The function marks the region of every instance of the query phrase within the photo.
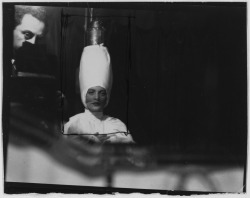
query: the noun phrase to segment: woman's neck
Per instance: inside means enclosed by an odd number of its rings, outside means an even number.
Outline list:
[[[99,119],[101,119],[103,116],[103,112],[102,111],[100,112],[93,112],[86,108],[85,109],[85,113],[90,114],[94,116]]]

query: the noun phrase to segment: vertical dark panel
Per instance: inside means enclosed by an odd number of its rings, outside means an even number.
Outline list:
[[[2,110],[2,127],[3,137],[4,165],[4,180],[5,178],[6,173],[7,149],[8,140],[9,122],[9,111],[10,105],[9,107],[10,97],[10,78],[11,70],[12,64],[11,66],[11,61],[13,54],[12,49],[13,43],[13,37],[14,19],[14,5],[10,4],[3,3],[2,6],[2,10],[3,16],[2,20],[3,24],[3,46],[4,48],[2,56],[3,56],[3,71],[2,69],[3,75],[3,83]]]

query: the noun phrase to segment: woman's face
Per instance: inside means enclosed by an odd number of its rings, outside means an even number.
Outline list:
[[[87,109],[88,109],[93,112],[99,112],[103,111],[104,108],[107,101],[107,95],[106,91],[103,87],[97,86],[96,86],[88,89],[86,96],[86,103]]]

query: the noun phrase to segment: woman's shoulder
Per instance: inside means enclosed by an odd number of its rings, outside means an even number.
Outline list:
[[[105,116],[105,120],[110,122],[119,123],[123,123],[120,119],[106,115]]]
[[[68,119],[70,120],[76,120],[80,118],[85,117],[85,113],[83,112],[84,113],[80,113],[73,116]]]
[[[117,126],[124,128],[126,128],[126,127],[125,123],[118,118],[113,117],[109,116],[106,116],[105,121],[110,124],[114,126],[114,125]]]
[[[73,133],[82,134],[83,129],[86,129],[87,125],[86,126],[87,119],[86,121],[85,115],[84,113],[80,113],[75,115],[71,117],[70,117],[69,121],[64,125],[64,133],[66,134]]]
[[[68,123],[67,121],[66,125],[70,125],[77,122],[77,123],[80,122],[84,122],[86,119],[86,115],[84,113],[81,113],[77,114],[69,118]]]

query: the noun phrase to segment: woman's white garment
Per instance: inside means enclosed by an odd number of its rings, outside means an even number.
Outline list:
[[[69,122],[67,122],[64,126],[64,134],[85,134],[87,139],[92,141],[95,142],[100,142],[97,135],[95,134],[106,134],[111,137],[109,139],[110,143],[134,143],[134,142],[131,135],[129,134],[126,126],[123,122],[118,119],[105,115],[104,116],[102,112],[96,112],[92,113],[87,109],[86,108],[84,113],[82,113],[78,114],[70,118]]]
[[[107,48],[102,45],[92,45],[84,48],[81,58],[80,64],[79,77],[79,81],[81,96],[82,101],[85,107],[85,112],[76,115],[70,118],[69,122],[65,124],[64,129],[64,134],[82,134],[88,140],[95,142],[99,142],[103,141],[102,138],[106,138],[101,134],[108,134],[108,141],[112,143],[133,143],[133,138],[129,135],[125,124],[118,119],[107,116],[102,113],[91,112],[87,109],[86,100],[86,94],[89,88],[97,86],[101,86],[106,90],[107,94],[107,101],[105,106],[107,106],[109,99],[112,86],[112,70],[110,56]]]

